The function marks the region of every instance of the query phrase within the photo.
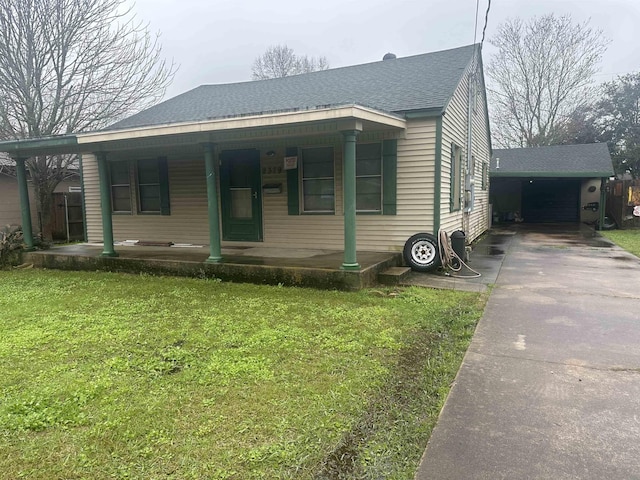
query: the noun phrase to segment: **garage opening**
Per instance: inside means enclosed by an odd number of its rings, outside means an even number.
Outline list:
[[[548,179],[530,179],[522,181],[522,216],[526,223],[577,223],[580,219],[580,179]]]

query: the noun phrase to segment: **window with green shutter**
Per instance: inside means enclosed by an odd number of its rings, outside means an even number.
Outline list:
[[[133,213],[132,198],[137,200],[137,212],[141,214],[155,214],[170,215],[168,171],[166,158],[140,160],[135,162],[121,161],[115,161],[109,163],[112,203],[112,209],[114,213]],[[135,183],[132,187],[132,166],[135,172]],[[132,194],[135,187],[135,198]]]
[[[451,145],[451,155],[450,164],[451,168],[450,173],[450,212],[461,210],[461,196],[462,174],[462,151],[461,147],[453,143]]]

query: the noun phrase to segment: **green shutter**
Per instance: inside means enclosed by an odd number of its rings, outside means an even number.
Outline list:
[[[160,197],[161,215],[170,215],[170,206],[169,187],[168,170],[167,159],[164,157],[160,157],[158,160],[159,186],[160,188]]]
[[[299,207],[299,179],[298,168],[287,170],[287,188],[288,210],[288,215],[299,215],[300,212]],[[288,157],[291,156],[298,156],[298,147],[287,147],[285,155]],[[300,159],[298,159],[298,167],[300,164]]]
[[[383,140],[383,215],[396,215],[397,207],[397,140]]]

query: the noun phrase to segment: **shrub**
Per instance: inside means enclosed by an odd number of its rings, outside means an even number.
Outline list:
[[[10,265],[18,264],[20,259],[20,252],[23,247],[23,233],[20,226],[14,226],[8,225],[0,229],[0,268],[4,268]]]

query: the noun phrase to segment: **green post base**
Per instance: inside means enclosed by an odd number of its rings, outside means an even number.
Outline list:
[[[108,252],[102,252],[100,255],[100,257],[110,257],[108,258],[118,257],[119,255],[117,252],[113,251],[114,252],[110,252],[106,251]]]
[[[222,257],[218,257],[210,256],[206,259],[205,263],[215,264],[218,263],[222,262]]]
[[[361,268],[360,264],[356,263],[344,263],[341,265],[341,269],[344,270],[354,271],[355,270],[360,270]]]

